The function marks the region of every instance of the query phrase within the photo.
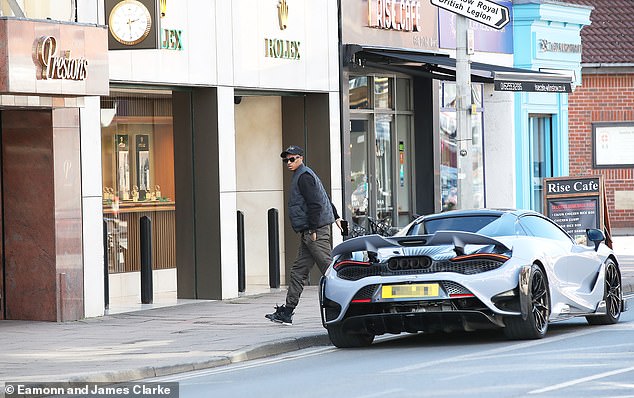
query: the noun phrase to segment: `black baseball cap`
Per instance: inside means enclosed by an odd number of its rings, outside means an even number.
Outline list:
[[[283,158],[287,158],[289,154],[290,155],[296,155],[303,156],[304,152],[302,148],[298,146],[292,145],[282,152],[280,156]]]

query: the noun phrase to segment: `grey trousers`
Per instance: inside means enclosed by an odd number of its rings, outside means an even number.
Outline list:
[[[311,268],[316,263],[323,276],[329,265],[332,259],[331,254],[332,249],[330,239],[331,235],[330,228],[330,224],[316,229],[317,237],[316,241],[312,241],[311,235],[308,231],[300,232],[300,238],[301,242],[299,246],[297,256],[290,270],[290,278],[286,300],[286,307],[297,307]]]

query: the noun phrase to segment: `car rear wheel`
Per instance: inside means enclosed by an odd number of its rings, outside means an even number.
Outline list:
[[[373,341],[375,336],[367,333],[350,333],[343,331],[340,325],[328,325],[327,327],[329,338],[333,345],[339,348],[353,348],[369,346]]]
[[[621,278],[618,268],[614,262],[609,259],[606,263],[605,278],[604,297],[607,313],[599,316],[590,316],[586,317],[587,322],[592,325],[601,325],[614,324],[618,322],[621,314],[623,301],[622,297]]]
[[[511,339],[538,339],[545,336],[548,326],[548,321],[550,313],[550,300],[546,276],[538,265],[533,264],[530,271],[529,280],[529,290],[528,297],[530,304],[529,312],[525,320],[521,316],[515,317],[507,317],[505,320],[505,326],[504,331],[506,336]]]

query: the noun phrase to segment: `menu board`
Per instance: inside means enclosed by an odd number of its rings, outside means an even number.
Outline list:
[[[544,208],[547,216],[561,227],[579,244],[592,244],[587,241],[586,229],[592,228],[601,229],[607,235],[606,244],[611,245],[609,238],[609,223],[607,223],[607,214],[605,206],[605,198],[602,176],[592,176],[590,177],[561,177],[544,179]]]
[[[599,207],[598,198],[589,198],[587,199],[564,199],[558,200],[554,199],[548,201],[548,216],[560,226],[569,233],[569,234],[578,244],[587,244],[586,239],[586,228],[599,228]]]

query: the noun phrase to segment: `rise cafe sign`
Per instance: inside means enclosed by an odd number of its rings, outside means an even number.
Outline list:
[[[368,0],[368,27],[400,31],[415,32],[421,31],[421,6],[420,1],[412,0]]]
[[[544,179],[544,208],[545,215],[554,221],[570,235],[577,243],[586,244],[586,229],[593,228],[604,230],[606,237],[606,244],[611,247],[609,216],[607,210],[607,201],[601,176],[591,176],[589,177],[557,177]]]

